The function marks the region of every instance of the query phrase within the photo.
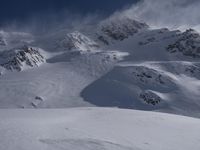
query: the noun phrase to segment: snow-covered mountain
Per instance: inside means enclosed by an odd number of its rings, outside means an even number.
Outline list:
[[[98,27],[97,37],[99,41],[100,41],[103,43],[108,45],[110,43],[116,40],[117,41],[121,41],[128,38],[128,37],[132,36],[137,33],[143,30],[144,30],[148,29],[148,25],[144,23],[139,22],[135,20],[131,19],[127,17],[111,17],[101,22]]]
[[[190,30],[186,30],[184,33],[180,34],[180,36],[177,41],[176,41],[172,44],[168,46],[167,50],[171,53],[176,53],[178,52],[184,54],[182,55],[190,56],[195,58],[196,57],[200,57],[200,37],[199,33],[198,33],[194,30],[192,29],[188,29]]]
[[[125,51],[129,53],[129,56],[119,63],[108,73],[83,90],[81,94],[84,98],[87,101],[98,106],[107,106],[145,110],[150,110],[167,112],[198,117],[200,116],[199,109],[200,109],[199,98],[200,80],[199,82],[200,66],[198,55],[199,44],[199,34],[193,30],[187,30],[186,32],[174,31],[170,31],[166,29],[159,29],[157,30],[149,30],[140,32],[129,38],[110,46],[109,49],[117,49],[120,51]],[[181,45],[183,48],[175,53],[170,53],[169,48],[173,45]],[[189,40],[190,45],[182,43],[184,42],[188,43]],[[185,53],[186,50],[192,54]]]
[[[63,49],[72,50],[76,50],[87,51],[94,50],[100,47],[99,46],[96,42],[95,42],[86,36],[81,33],[77,31],[70,33],[67,34],[65,38],[60,41],[58,41],[58,48]]]
[[[171,31],[165,28],[161,29],[151,29],[148,25],[129,18],[117,17],[111,17],[92,27],[91,30],[72,31],[64,30],[44,35],[32,35],[27,33],[11,32],[2,32],[1,41],[6,41],[0,48],[0,55],[2,75],[0,78],[1,85],[0,90],[0,108],[61,108],[83,106],[108,106],[155,111],[167,112],[198,117],[200,117],[200,104],[199,100],[200,78],[200,63],[199,61],[200,37],[199,33],[191,29],[184,32],[178,31]],[[10,72],[5,70],[16,70],[22,72]]]
[[[37,66],[37,67],[41,65],[41,64],[45,62],[45,58],[40,53],[38,48],[31,47],[25,46],[21,47],[23,48],[13,49],[8,51],[4,51],[0,53],[1,66],[8,70],[15,71],[13,70],[20,71],[21,71],[27,68],[33,67]]]
[[[189,29],[184,32],[177,30],[172,31],[166,28],[158,29],[152,29],[147,24],[125,17],[115,15],[99,22],[73,31],[64,28],[43,34],[36,34],[8,31],[0,31],[0,108],[10,108],[8,109],[0,109],[0,150],[106,150],[200,150],[200,119],[200,34],[193,29]],[[53,109],[39,109],[41,108],[55,108]],[[171,113],[166,114],[160,112]]]

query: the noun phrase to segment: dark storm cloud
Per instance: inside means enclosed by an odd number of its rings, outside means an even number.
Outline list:
[[[200,15],[199,11],[200,5],[200,0],[142,0],[136,5],[134,5],[129,9],[123,12],[123,15],[129,16],[148,23],[151,26],[156,28],[163,27],[168,27],[172,29],[177,29],[177,28],[181,29],[190,28],[194,28],[199,29],[200,23]]]

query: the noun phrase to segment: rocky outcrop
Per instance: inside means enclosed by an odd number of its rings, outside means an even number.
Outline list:
[[[141,99],[147,104],[155,106],[156,105],[160,103],[161,102],[161,98],[156,94],[150,91],[145,91],[146,92],[142,92],[140,95],[140,99]]]
[[[63,48],[64,49],[69,50],[73,50],[88,51],[96,49],[100,46],[95,42],[86,36],[81,33],[77,31],[75,31],[75,32],[67,34],[67,36],[62,40],[57,43],[58,46]]]
[[[8,70],[12,70],[12,71],[16,70],[17,71],[21,71],[26,68],[34,67],[38,66],[43,63],[45,62],[45,60],[44,56],[40,53],[38,48],[28,47],[29,46],[25,46],[23,47],[18,49],[8,50],[10,51],[5,51],[1,53],[0,52],[1,62],[1,66],[7,69]]]
[[[165,87],[166,85],[170,86],[168,85],[173,85],[173,83],[172,83],[170,78],[161,72],[158,71],[144,66],[135,66],[134,68],[133,66],[130,73],[132,74],[132,78],[136,81],[146,85],[148,84],[160,86],[164,86]]]
[[[123,17],[119,18],[111,18],[104,21],[100,24],[99,30],[100,30],[98,34],[98,39],[102,42],[107,45],[109,44],[109,39],[114,40],[121,41],[131,36],[132,36],[140,31],[148,28],[148,25],[126,17]]]
[[[167,48],[167,52],[168,51],[171,53],[176,53],[178,52],[184,54],[182,55],[193,57],[193,58],[200,57],[200,36],[195,30],[191,29],[189,29],[182,33],[181,34],[178,39],[179,40],[175,41],[172,45],[171,43]]]

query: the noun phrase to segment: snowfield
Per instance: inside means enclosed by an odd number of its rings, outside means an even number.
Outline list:
[[[200,150],[200,138],[199,134],[200,128],[200,120],[187,117],[150,112],[137,111],[133,110],[126,110],[114,108],[71,108],[69,109],[27,110],[0,110],[0,150],[73,150],[71,149],[79,150],[154,150]]]

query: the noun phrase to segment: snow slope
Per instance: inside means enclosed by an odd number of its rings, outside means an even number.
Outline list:
[[[200,110],[199,98],[200,94],[199,93],[200,85],[199,78],[199,70],[196,73],[194,69],[191,74],[190,68],[196,67],[199,69],[199,63],[196,63],[194,66],[187,62],[154,62],[132,63],[121,63],[111,71],[101,78],[93,83],[83,90],[82,95],[86,101],[99,106],[115,106],[123,108],[127,108],[145,110],[151,110],[186,115],[191,116],[200,117],[199,108]]]
[[[0,110],[0,149],[3,150],[48,150],[95,150],[161,150],[175,150],[179,149],[184,150],[200,150],[200,138],[199,134],[200,126],[200,120],[192,118],[166,114],[131,110],[125,110],[110,108],[109,109],[103,108],[72,108],[74,109],[44,110]]]
[[[200,150],[200,120],[195,118],[159,113],[164,112],[200,118],[200,63],[199,59],[200,47],[200,35],[191,29],[184,32],[176,31],[170,31],[166,28],[154,30],[150,29],[146,24],[126,18],[109,18],[91,29],[86,31],[75,31],[63,30],[39,36],[21,32],[8,32],[0,31],[0,108],[24,108],[22,109],[0,109],[0,150],[73,150],[164,150]],[[67,108],[65,109],[23,109],[25,108]],[[100,108],[94,106],[112,107],[112,108]],[[127,109],[118,109],[113,107],[125,108]]]
[[[75,31],[75,32],[67,34],[66,38],[65,39],[60,41],[60,43],[58,43],[58,47],[59,45],[62,49],[73,50],[80,50],[85,51],[94,50],[100,47],[99,46],[99,45],[90,39],[86,36],[77,31]]]
[[[63,53],[47,59],[47,63],[43,64],[38,68],[29,69],[21,72],[10,72],[5,74],[0,77],[0,108],[60,108],[69,107],[88,106],[92,105],[84,101],[80,96],[81,91],[87,86],[104,74],[108,72],[117,62],[123,58],[126,53],[121,53],[112,51],[106,52],[100,52],[88,53],[81,54],[79,53]]]
[[[174,31],[170,31],[167,29],[159,29],[155,30],[151,30],[138,33],[131,37],[120,42],[110,45],[108,49],[116,49],[123,52],[128,52],[129,56],[119,63],[107,74],[94,82],[82,91],[81,96],[87,101],[98,106],[112,106],[135,109],[157,111],[200,117],[200,103],[199,99],[200,95],[199,91],[200,89],[200,63],[198,55],[199,44],[200,42],[199,34],[193,30],[187,30],[186,32]],[[173,47],[170,45],[174,45],[173,48],[178,48],[173,53],[169,52],[169,47]]]
[[[89,106],[111,106],[125,108],[166,112],[196,117],[200,117],[200,104],[199,100],[200,78],[200,63],[199,59],[200,39],[200,35],[191,29],[184,32],[178,31],[171,31],[165,28],[153,30],[145,24],[128,18],[113,18],[111,17],[92,27],[92,30],[71,31],[64,29],[43,35],[31,35],[27,33],[11,32],[1,32],[1,41],[5,43],[0,46],[0,62],[4,61],[7,65],[1,63],[0,90],[0,108],[59,108]],[[28,53],[23,49],[17,50],[24,44],[33,49],[29,49]],[[17,68],[19,72],[11,72],[7,70]]]

